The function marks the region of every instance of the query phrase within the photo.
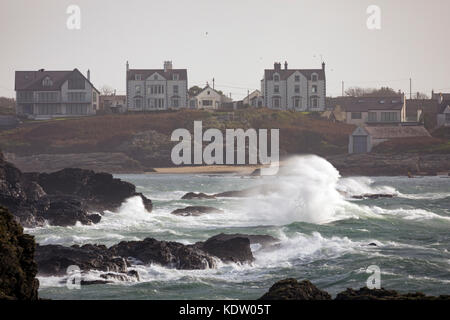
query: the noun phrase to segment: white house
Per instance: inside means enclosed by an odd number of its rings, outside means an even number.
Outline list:
[[[224,103],[232,102],[232,99],[227,97],[209,86],[209,84],[207,84],[195,97],[190,100],[190,108],[210,110],[216,110],[221,108]]]
[[[428,131],[422,126],[364,126],[366,127],[358,126],[355,130],[349,137],[348,151],[350,154],[355,153],[367,153],[372,151],[372,148],[381,143],[389,140],[401,138],[424,137],[431,137]]]
[[[263,97],[261,91],[257,90],[255,90],[252,92],[243,99],[243,105],[247,105],[253,107],[262,107],[264,102]]]
[[[326,88],[325,63],[322,63],[322,69],[288,69],[288,63],[285,62],[283,70],[280,63],[274,63],[274,68],[264,70],[264,77],[261,82],[261,91],[264,98],[264,106],[273,109],[305,111],[325,111]]]
[[[15,71],[15,86],[17,106],[16,113],[31,119],[46,119],[58,117],[83,116],[94,115],[99,105],[99,92],[90,81],[90,71],[88,70],[86,77],[77,69],[66,71],[48,71],[41,69],[37,71]]]
[[[129,69],[129,64],[126,65],[126,79],[127,111],[153,111],[186,108],[188,105],[188,92],[187,69],[172,69],[172,61],[164,61],[164,69]]]

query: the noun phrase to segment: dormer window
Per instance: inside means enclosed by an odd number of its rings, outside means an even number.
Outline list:
[[[297,75],[295,77],[295,82],[299,82],[300,81],[300,77],[301,76]]]
[[[155,79],[153,80],[158,80],[158,75],[156,73],[153,78]]]
[[[312,88],[312,93],[317,93],[318,89],[317,90],[317,85],[313,85]]]
[[[179,79],[179,75],[177,74],[173,74],[173,79],[174,81],[178,81]]]
[[[273,76],[273,80],[276,82],[280,81],[278,80],[280,79],[278,74],[276,74]]]
[[[318,81],[318,77],[317,74],[313,74],[311,77],[311,80],[314,82]]]
[[[47,76],[47,78],[46,76],[42,82],[42,85],[46,87],[52,86],[53,84],[52,79],[51,81],[50,77]]]
[[[136,82],[137,81],[141,81],[142,79],[142,75],[140,74],[136,74],[135,77]]]

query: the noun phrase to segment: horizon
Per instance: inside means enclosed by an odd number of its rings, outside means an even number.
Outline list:
[[[450,91],[450,62],[445,57],[450,45],[444,41],[450,22],[444,15],[450,8],[450,2],[444,0],[422,1],[376,1],[381,10],[381,30],[369,30],[365,24],[369,16],[365,10],[375,1],[343,1],[337,3],[330,0],[313,3],[306,1],[266,2],[248,1],[244,3],[199,0],[194,3],[177,3],[170,1],[164,4],[137,0],[131,5],[127,2],[49,0],[31,3],[24,0],[5,0],[0,5],[1,41],[5,44],[0,65],[0,96],[15,97],[14,84],[14,70],[72,70],[77,67],[84,75],[90,69],[92,82],[98,90],[107,85],[121,94],[125,94],[125,65],[128,60],[132,69],[161,69],[165,60],[172,60],[174,68],[188,69],[188,86],[203,87],[215,78],[215,88],[237,100],[246,96],[248,91],[259,90],[264,70],[273,68],[273,63],[287,61],[291,69],[320,69],[322,61],[326,62],[327,96],[341,96],[343,80],[346,88],[354,87],[372,88],[387,87],[402,91],[409,97],[409,79],[412,78],[412,94]],[[70,30],[65,26],[69,15],[65,11],[70,4],[77,4],[81,10],[81,30]],[[273,6],[278,6],[280,11],[274,11]],[[319,22],[317,28],[310,27]]]

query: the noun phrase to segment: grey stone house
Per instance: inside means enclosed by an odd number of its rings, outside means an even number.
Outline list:
[[[173,109],[187,108],[188,104],[188,92],[187,69],[172,69],[172,61],[164,61],[164,69],[130,69],[127,61],[126,68],[126,105],[128,111],[153,111]]]
[[[68,71],[48,71],[41,69],[37,71],[15,71],[15,83],[16,99],[17,103],[16,114],[33,119],[47,119],[57,117],[86,116],[95,114],[99,104],[99,92],[90,81],[90,71],[88,70],[86,78],[78,69]]]
[[[285,110],[308,111],[325,111],[326,87],[325,63],[322,63],[322,69],[289,69],[286,61],[282,70],[281,63],[274,63],[274,68],[264,70],[264,77],[261,82],[261,91],[263,96],[264,106],[272,109]]]

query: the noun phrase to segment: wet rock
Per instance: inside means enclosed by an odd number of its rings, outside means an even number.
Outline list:
[[[223,211],[219,209],[217,209],[213,207],[201,206],[188,206],[190,207],[180,208],[182,209],[177,209],[171,212],[171,214],[182,216],[198,216],[206,214],[215,213],[223,213]]]
[[[376,247],[378,245],[375,243],[369,243],[368,246],[372,246]]]
[[[152,238],[147,238],[142,241],[124,241],[111,247],[110,252],[118,256],[129,257],[140,260],[145,264],[152,264],[154,263],[169,267],[188,270],[199,269],[213,268],[217,265],[213,257],[194,246],[185,245],[175,242],[159,241]]]
[[[35,259],[38,266],[39,274],[44,275],[65,275],[68,267],[72,265],[75,265],[79,267],[81,271],[96,270],[111,272],[116,272],[127,273],[127,263],[124,258],[115,256],[103,245],[95,245],[87,244],[82,246],[75,245],[70,247],[59,245],[37,245],[36,250]]]
[[[181,199],[187,200],[198,199],[214,199],[217,198],[213,195],[208,195],[204,193],[200,193],[188,192],[190,193],[186,193]]]
[[[319,289],[314,285],[310,281],[306,280],[299,282],[295,279],[292,278],[279,281],[272,286],[267,293],[266,293],[258,300],[331,300],[331,296],[326,292]]]
[[[37,266],[34,260],[34,256],[35,244],[34,237],[23,233],[23,228],[15,221],[13,215],[6,209],[0,206],[0,300],[38,300],[38,292],[39,282],[35,277],[37,273]]]
[[[358,290],[350,289],[337,294],[335,300],[450,300],[450,296],[441,296],[437,297],[427,296],[420,292],[413,293],[401,294],[394,290],[387,290],[383,288],[379,289],[370,289],[365,287]]]
[[[253,187],[241,190],[235,191],[228,191],[220,193],[214,194],[215,197],[238,197],[236,198],[245,197],[252,197],[260,195],[269,195],[278,191],[279,191],[279,187],[278,187],[274,185],[261,185],[259,186]]]
[[[390,194],[365,194],[363,195],[355,195],[351,197],[354,199],[373,199],[388,198],[392,198],[396,195]]]
[[[209,254],[217,257],[225,262],[246,263],[251,263],[254,259],[250,246],[250,240],[248,237],[239,235],[233,235],[219,234],[208,239],[204,242],[200,242],[196,244],[196,248],[197,247]]]

